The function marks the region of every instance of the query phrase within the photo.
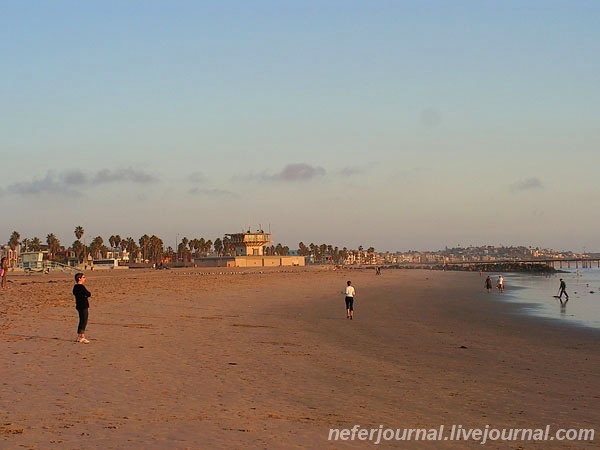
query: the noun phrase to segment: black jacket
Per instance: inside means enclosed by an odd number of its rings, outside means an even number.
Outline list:
[[[82,309],[89,308],[89,303],[88,299],[92,294],[87,290],[83,284],[75,284],[73,288],[73,295],[75,296],[76,304],[76,309]]]

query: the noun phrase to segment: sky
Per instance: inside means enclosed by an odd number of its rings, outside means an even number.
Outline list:
[[[7,242],[14,230],[27,239],[55,234],[64,246],[72,245],[76,225],[85,228],[84,239],[156,235],[172,247],[183,237],[215,239],[229,233],[263,229],[272,233],[273,241],[297,249],[299,242],[388,251],[430,250],[473,245],[521,245],[562,250],[600,252],[599,118],[600,92],[600,1],[374,1],[338,0],[298,1],[263,0],[183,1],[0,1],[0,171],[0,242]]]

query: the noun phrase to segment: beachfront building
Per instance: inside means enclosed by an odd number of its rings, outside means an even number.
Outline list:
[[[206,267],[266,267],[289,266],[305,266],[305,257],[298,255],[265,255],[265,247],[272,243],[271,237],[271,233],[266,233],[262,230],[253,233],[248,230],[248,232],[243,233],[225,234],[225,241],[235,248],[234,255],[196,258],[194,262],[197,266]]]
[[[261,230],[255,233],[248,232],[244,233],[226,234],[225,236],[229,243],[235,246],[235,252],[236,256],[260,256],[264,255],[264,247],[272,243],[271,234]]]
[[[17,265],[20,253],[21,246],[20,244],[13,250],[9,245],[5,245],[0,248],[0,256],[8,259],[8,267],[14,267]]]

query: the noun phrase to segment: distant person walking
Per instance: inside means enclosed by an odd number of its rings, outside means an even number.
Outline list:
[[[85,338],[85,330],[87,326],[89,305],[89,297],[91,297],[91,293],[85,288],[84,283],[86,278],[83,273],[75,273],[75,280],[76,283],[73,288],[73,295],[75,296],[76,306],[79,316],[79,322],[77,332],[77,342],[88,344],[90,341]]]
[[[343,293],[345,296],[345,300],[347,315],[347,319],[353,320],[353,305],[355,293],[355,289],[352,285],[351,281],[347,281],[347,285]]]
[[[8,261],[7,257],[2,257],[0,264],[0,271],[1,285],[2,289],[7,289],[7,281],[8,265]]]
[[[498,279],[497,286],[500,292],[503,293],[505,285],[504,280],[502,275],[500,275]]]
[[[570,300],[569,299],[569,296],[566,291],[566,283],[561,277],[560,281],[559,294],[559,299],[562,300],[562,295],[564,294],[566,297],[566,301]]]
[[[488,275],[485,281],[485,288],[487,289],[488,293],[491,293],[493,288],[493,285],[491,277]]]

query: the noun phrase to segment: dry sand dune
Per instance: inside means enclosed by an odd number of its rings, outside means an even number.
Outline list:
[[[386,271],[379,277],[371,270],[326,270],[301,268],[285,271],[183,269],[159,271],[88,271],[86,285],[92,293],[88,331],[89,345],[75,343],[77,316],[71,291],[73,283],[71,274],[9,275],[9,289],[0,293],[0,336],[3,342],[2,381],[0,404],[0,448],[122,449],[283,448],[366,448],[375,444],[363,441],[328,441],[329,428],[377,427],[402,428],[476,427],[515,428],[595,428],[600,420],[600,332],[519,316],[514,305],[493,301],[478,274],[420,271]],[[598,437],[592,442],[489,442],[485,448],[598,448]],[[382,442],[382,448],[482,448],[476,441],[413,442]],[[346,320],[342,292],[346,280],[351,278],[357,290],[355,321]]]

